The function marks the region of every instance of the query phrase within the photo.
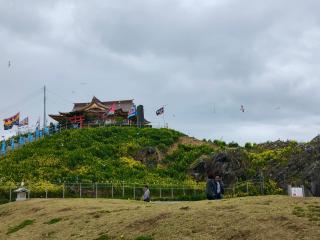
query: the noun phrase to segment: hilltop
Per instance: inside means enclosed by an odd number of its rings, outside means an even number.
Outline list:
[[[3,183],[24,181],[42,186],[46,184],[56,184],[64,182],[86,182],[123,181],[135,183],[162,184],[192,184],[205,181],[206,174],[209,170],[222,175],[227,185],[253,179],[263,183],[265,194],[280,193],[289,184],[299,185],[304,184],[308,193],[320,196],[320,177],[318,173],[320,169],[320,143],[319,136],[308,143],[298,143],[294,141],[280,141],[257,144],[248,143],[243,147],[233,142],[227,143],[217,140],[198,140],[171,129],[161,129],[126,127],[103,127],[99,128],[91,128],[67,130],[28,144],[22,148],[11,152],[4,157],[0,158],[0,179]],[[250,195],[258,194],[262,190],[254,189],[250,187]]]
[[[320,199],[314,198],[292,198],[280,196],[265,196],[263,197],[252,197],[229,199],[218,201],[181,202],[177,203],[147,203],[123,200],[83,199],[55,200],[57,199],[45,200],[36,199],[23,202],[18,202],[0,205],[1,222],[0,227],[0,239],[32,239],[62,239],[142,239],[146,240],[177,239],[286,239],[319,239],[320,231]]]

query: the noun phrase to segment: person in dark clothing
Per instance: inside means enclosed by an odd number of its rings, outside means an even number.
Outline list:
[[[224,185],[222,181],[221,180],[219,175],[216,175],[214,181],[213,180],[213,185],[214,199],[219,200],[217,199],[222,199],[224,192]]]
[[[219,175],[214,176],[212,173],[209,173],[208,176],[207,184],[206,185],[206,189],[207,199],[210,200],[215,200],[222,199],[224,192],[224,186],[222,181],[221,180]]]
[[[207,199],[210,200],[214,200],[215,195],[214,190],[215,186],[214,188],[214,177],[212,173],[210,173],[209,172],[207,181],[206,185],[206,189]]]

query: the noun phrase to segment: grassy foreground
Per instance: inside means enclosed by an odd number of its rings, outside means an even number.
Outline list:
[[[137,239],[319,239],[320,233],[320,199],[314,198],[299,199],[282,196],[265,196],[261,197],[251,197],[213,201],[186,202],[172,203],[168,202],[156,203],[146,203],[134,201],[95,199],[54,199],[44,200],[37,199],[0,205],[0,239],[129,239],[136,239],[140,236],[146,236]]]

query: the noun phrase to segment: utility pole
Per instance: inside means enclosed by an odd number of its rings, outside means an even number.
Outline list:
[[[43,129],[45,129],[46,125],[46,87],[44,84],[44,109],[43,124]]]

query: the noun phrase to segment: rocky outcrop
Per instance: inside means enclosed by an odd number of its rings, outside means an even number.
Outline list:
[[[210,155],[204,155],[199,158],[195,163],[191,165],[190,170],[190,174],[199,180],[205,180],[208,173],[213,173],[214,175],[218,175],[223,176],[223,180],[227,185],[236,181],[237,178],[245,176],[245,172],[247,159],[247,155],[244,150],[238,149],[231,150]]]
[[[284,156],[287,160],[283,161],[279,161],[275,159],[268,160],[267,165],[263,167],[262,172],[264,177],[276,181],[281,188],[286,189],[288,184],[297,185],[303,185],[315,196],[320,196],[320,135],[308,143],[301,144],[295,143],[288,153]],[[213,172],[211,173],[222,175],[225,183],[227,184],[235,182],[238,178],[246,179],[247,168],[252,167],[248,157],[248,150],[241,148],[232,149],[228,148],[224,152],[220,152],[210,155],[203,155],[191,165],[189,173],[199,180],[205,180],[208,172]],[[274,150],[286,148],[294,142],[285,142],[277,141],[273,143],[269,142],[264,144],[259,144],[254,151],[262,152],[268,150]],[[258,178],[259,172],[255,172]]]
[[[135,157],[135,160],[137,160],[141,162],[147,166],[148,168],[152,169],[156,168],[158,163],[160,163],[161,159],[162,159],[160,151],[157,148],[153,147],[146,147],[138,152]]]

